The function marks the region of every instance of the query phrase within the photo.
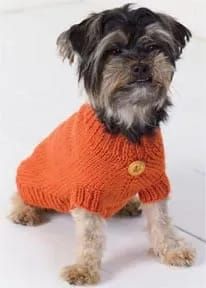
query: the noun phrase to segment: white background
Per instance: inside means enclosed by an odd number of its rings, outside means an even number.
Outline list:
[[[19,0],[0,0],[0,196],[0,220],[3,224],[0,228],[0,250],[2,254],[0,265],[0,270],[4,276],[0,276],[0,287],[8,288],[13,287],[27,287],[31,280],[31,285],[43,287],[59,287],[59,282],[49,277],[50,273],[57,273],[57,268],[70,263],[73,252],[67,256],[63,251],[63,247],[67,248],[66,240],[68,244],[68,251],[73,250],[74,240],[73,226],[70,218],[59,216],[52,223],[33,230],[16,227],[8,222],[5,218],[10,197],[15,190],[15,169],[18,164],[33,148],[42,138],[79,106],[83,99],[80,95],[74,68],[70,68],[66,61],[63,65],[57,54],[55,43],[57,36],[65,29],[80,20],[92,11],[98,11],[103,8],[114,7],[128,1],[114,0],[110,1],[74,0],[37,0],[33,1]],[[177,71],[171,89],[174,105],[169,123],[163,128],[166,147],[168,172],[171,179],[173,194],[170,205],[171,213],[176,225],[198,237],[205,238],[205,148],[206,140],[204,124],[206,119],[205,114],[206,95],[205,91],[206,59],[206,1],[202,0],[194,1],[146,1],[138,1],[138,4],[171,14],[190,27],[193,33],[193,37],[177,67]],[[120,246],[124,252],[124,246],[135,242],[128,222],[117,223],[113,220],[109,227],[110,238],[114,252]],[[196,285],[191,287],[202,287],[200,272],[203,266],[199,265],[191,274],[185,272],[177,276],[185,283]],[[149,267],[141,266],[137,268],[144,274],[144,269],[161,276],[164,269],[155,262],[149,263],[148,257],[145,261]],[[166,286],[164,281],[157,277],[156,287],[180,287],[176,278],[177,274],[171,274],[171,286]],[[28,269],[26,277],[20,276],[28,265],[50,286],[43,286],[42,282],[34,277],[32,272]],[[145,247],[145,233],[140,223],[138,230],[139,247]],[[115,245],[118,238],[113,235],[114,230],[117,235],[127,235],[124,244]],[[118,270],[113,260],[112,268],[105,264],[105,270]],[[128,286],[127,277],[134,277],[130,269],[123,281]],[[104,287],[119,287],[111,281]],[[16,269],[13,278],[9,276],[10,271]],[[164,267],[165,275],[170,278],[170,274]],[[137,220],[132,220],[131,225],[135,224]],[[194,242],[199,247],[203,244]],[[189,275],[194,275],[193,282]],[[62,248],[58,254],[59,244]],[[131,259],[127,255],[122,258]],[[33,267],[30,262],[31,258],[33,262]],[[45,275],[45,266],[48,268]],[[34,245],[40,250],[35,250]],[[143,282],[144,287],[148,286]],[[53,263],[50,268],[49,263]],[[198,285],[194,284],[199,281]]]

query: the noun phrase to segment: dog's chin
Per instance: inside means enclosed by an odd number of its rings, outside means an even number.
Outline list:
[[[109,95],[107,105],[98,108],[97,111],[98,117],[104,124],[108,132],[115,134],[120,133],[124,135],[133,142],[139,141],[142,135],[150,134],[158,127],[160,122],[167,120],[167,107],[171,105],[170,100],[167,95],[167,89],[162,85],[155,85],[154,81],[139,82],[135,81],[135,82],[125,84],[125,85]]]

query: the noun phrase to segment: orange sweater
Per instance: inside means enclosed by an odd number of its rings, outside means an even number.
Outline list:
[[[141,201],[145,203],[160,200],[166,198],[169,192],[169,183],[165,173],[164,152],[161,133],[158,128],[153,136],[142,136],[140,145],[129,142],[123,135],[112,135],[105,131],[104,127],[97,118],[95,113],[88,104],[81,106],[80,110],[63,123],[41,143],[37,147],[29,158],[22,162],[17,171],[17,187],[25,203],[38,207],[54,209],[61,212],[66,212],[77,207],[81,207],[100,214],[104,217],[109,217],[122,208],[128,201],[132,197],[138,193]]]

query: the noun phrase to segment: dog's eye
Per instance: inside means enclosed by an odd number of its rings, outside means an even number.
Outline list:
[[[120,48],[116,47],[117,48],[113,48],[111,51],[111,54],[114,55],[118,55],[122,52]]]
[[[147,46],[146,50],[149,52],[153,51],[159,48],[158,47],[157,45],[150,45],[148,46]]]

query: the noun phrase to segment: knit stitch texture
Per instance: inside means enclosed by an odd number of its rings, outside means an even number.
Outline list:
[[[98,213],[105,218],[110,217],[124,206],[132,197],[138,193],[140,199],[143,203],[147,203],[160,200],[167,198],[170,189],[168,179],[165,172],[164,148],[160,129],[158,128],[152,136],[142,136],[140,143],[131,143],[124,135],[113,135],[107,132],[104,126],[97,118],[95,113],[90,105],[86,104],[81,107],[79,111],[73,115],[58,127],[44,140],[38,145],[30,157],[23,161],[20,165],[17,172],[17,186],[20,194],[26,204],[39,207],[53,209],[60,212],[67,212],[75,208],[80,207]],[[145,166],[145,170],[139,175],[133,176],[128,173],[128,168],[131,163],[138,160],[144,162]]]

